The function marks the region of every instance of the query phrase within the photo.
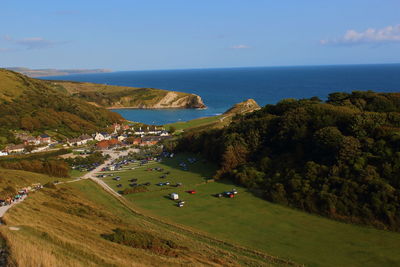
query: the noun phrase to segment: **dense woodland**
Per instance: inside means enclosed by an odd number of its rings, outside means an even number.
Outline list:
[[[115,122],[121,121],[122,117],[118,114],[101,108],[98,108],[79,99],[69,96],[65,93],[52,87],[44,81],[29,78],[20,74],[0,69],[0,145],[3,144],[16,142],[10,130],[16,130],[21,129],[32,132],[42,132],[50,130],[64,136],[69,137],[78,136],[83,133],[92,133],[98,130],[103,129]]]
[[[69,171],[70,169],[68,163],[64,160],[58,158],[58,156],[71,152],[68,150],[62,149],[56,151],[46,152],[24,155],[20,155],[5,157],[0,158],[0,168],[20,170],[23,170],[32,172],[41,173],[56,177],[69,177]]]
[[[369,92],[337,93],[330,94],[327,101],[323,102],[316,98],[299,100],[291,99],[283,100],[275,105],[267,105],[259,111],[236,117],[231,125],[223,129],[187,133],[176,143],[176,149],[202,153],[208,158],[221,164],[215,178],[228,178],[247,187],[260,194],[267,200],[301,209],[310,212],[349,222],[369,224],[376,227],[400,231],[400,94],[381,94]]]

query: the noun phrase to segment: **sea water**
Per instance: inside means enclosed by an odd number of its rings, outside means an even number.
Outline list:
[[[323,66],[283,67],[263,67],[241,68],[210,69],[167,70],[145,71],[129,71],[95,74],[85,74],[47,77],[46,79],[59,80],[67,80],[126,86],[156,88],[199,94],[208,108],[203,110],[191,109],[182,109],[160,110],[121,109],[115,110],[128,120],[158,125],[180,121],[185,121],[197,118],[221,114],[235,104],[250,98],[254,99],[262,106],[275,103],[286,98],[294,98],[298,99],[316,96],[324,100],[333,92],[349,92],[357,90],[371,90],[379,92],[400,92],[400,64],[387,64],[383,65],[357,65]]]

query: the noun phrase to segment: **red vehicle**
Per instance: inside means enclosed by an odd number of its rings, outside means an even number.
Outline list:
[[[190,190],[186,192],[190,194],[195,194],[197,192],[194,190]]]

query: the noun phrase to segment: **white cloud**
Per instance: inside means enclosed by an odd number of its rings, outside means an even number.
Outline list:
[[[400,42],[400,24],[393,26],[388,26],[384,28],[380,29],[369,28],[363,32],[358,32],[354,30],[348,30],[343,37],[334,39],[325,39],[320,41],[320,44],[325,45],[345,45],[368,44],[376,44],[394,42]]]
[[[13,39],[13,38],[9,36],[5,36],[4,38],[3,36],[3,40],[8,42],[14,44],[21,46],[26,49],[40,49],[47,48],[51,47],[55,45],[62,44],[61,42],[57,42],[49,40],[47,40],[41,37],[32,37],[20,39]]]
[[[232,49],[246,49],[250,48],[250,46],[242,44],[238,44],[240,45],[235,45],[230,48]]]
[[[55,43],[55,42],[47,40],[43,39],[45,38],[37,37],[33,37],[29,38],[26,38],[18,40],[15,40],[15,43],[23,46],[27,49],[36,49],[47,48],[54,45]]]

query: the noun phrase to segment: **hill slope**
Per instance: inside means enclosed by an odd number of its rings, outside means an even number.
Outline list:
[[[232,120],[235,115],[241,115],[252,112],[256,110],[260,109],[260,107],[256,102],[256,101],[252,99],[247,100],[236,104],[235,105],[222,114],[217,116],[205,117],[184,122],[178,122],[164,125],[169,129],[174,128],[175,130],[182,131],[196,131],[207,130],[213,128],[221,128],[228,125]]]
[[[10,141],[10,130],[16,130],[21,129],[29,131],[43,132],[47,130],[53,130],[64,136],[75,136],[85,132],[88,133],[94,132],[104,128],[114,122],[123,121],[122,117],[118,114],[89,104],[55,88],[48,83],[40,80],[29,78],[21,74],[7,70],[0,69],[0,137],[3,136],[2,142]]]
[[[203,153],[208,158],[220,163],[220,168],[217,177],[227,177],[260,193],[268,200],[344,221],[369,224],[381,228],[400,231],[400,93],[381,94],[369,92],[337,93],[330,94],[328,101],[324,103],[315,98],[301,100],[287,99],[275,105],[268,105],[260,110],[236,118],[227,128],[200,133],[196,132],[187,133],[178,146],[179,149]]]
[[[245,249],[198,234],[191,230],[187,230],[135,213],[90,181],[86,180],[57,186],[57,189],[44,189],[31,195],[27,200],[8,211],[4,218],[5,226],[0,226],[0,231],[5,238],[9,249],[9,262],[18,266],[174,266],[235,266],[244,265],[255,266],[284,265],[289,262]],[[9,230],[9,226],[18,227],[18,231]]]
[[[81,82],[57,81],[46,81],[51,85],[60,90],[65,91],[74,96],[78,97],[95,105],[113,109],[122,108],[139,108],[144,109],[148,108],[155,109],[182,108],[206,108],[200,96],[193,94],[150,88],[141,88],[118,86]]]

